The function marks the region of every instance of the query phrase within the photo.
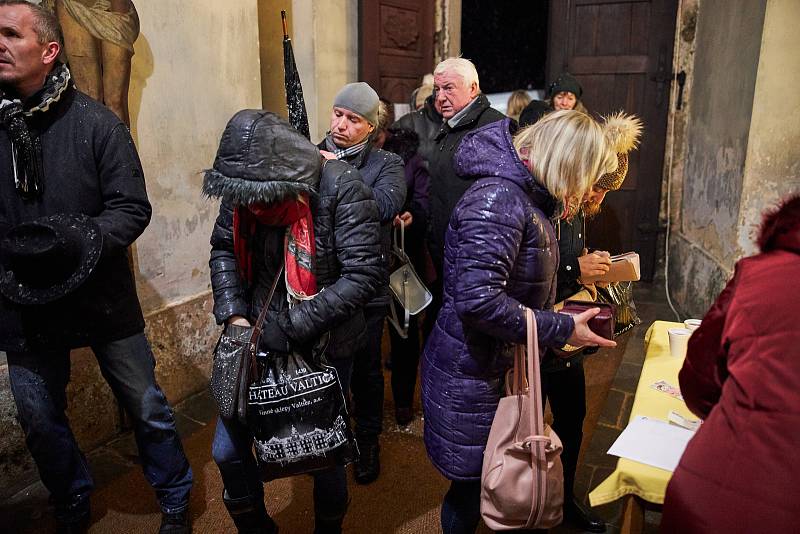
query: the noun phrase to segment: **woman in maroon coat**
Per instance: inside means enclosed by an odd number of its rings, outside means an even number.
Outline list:
[[[667,533],[778,533],[797,532],[800,527],[800,322],[800,283],[800,195],[796,194],[784,201],[778,209],[765,215],[758,242],[761,254],[738,261],[733,278],[703,319],[701,327],[690,338],[687,357],[679,376],[681,390],[688,407],[705,421],[689,444],[667,488],[661,531]]]

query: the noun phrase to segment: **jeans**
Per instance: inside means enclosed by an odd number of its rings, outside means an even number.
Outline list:
[[[236,420],[225,420],[218,418],[216,429],[212,444],[212,456],[219,469],[224,486],[226,499],[232,501],[252,501],[263,500],[264,491],[255,457],[252,450],[253,437],[248,428]],[[315,518],[334,522],[344,517],[348,504],[347,478],[344,466],[337,466],[327,470],[314,473],[314,502]],[[353,360],[344,359],[329,362],[336,368],[343,391],[348,391]]]
[[[480,499],[481,487],[480,480],[463,482],[453,481],[444,499],[441,510],[441,521],[443,534],[474,534],[481,517],[480,512]],[[520,533],[546,533],[548,530],[536,529],[517,529],[504,531],[509,534]]]
[[[85,458],[77,444],[65,414],[67,403],[65,391],[70,377],[70,350],[7,352],[10,381],[26,443],[36,463],[42,482],[49,491],[59,520],[71,521],[87,512],[89,503],[89,495],[94,486]],[[155,360],[144,332],[126,338],[92,346],[102,374],[116,397],[131,417],[145,477],[154,489],[162,511],[166,513],[180,512],[187,508],[192,481],[192,471],[186,458],[176,429],[172,411],[154,376]]]
[[[363,348],[354,355],[351,388],[355,426],[355,434],[360,447],[369,442],[377,442],[378,437],[382,430],[384,394],[384,382],[381,353],[381,344],[387,308],[383,307],[365,308],[366,332],[366,342]]]

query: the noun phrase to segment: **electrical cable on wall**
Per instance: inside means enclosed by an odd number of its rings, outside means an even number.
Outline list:
[[[676,119],[675,114],[677,110],[677,98],[678,92],[673,85],[673,89],[670,95],[670,110],[672,114],[669,136],[670,140],[670,150],[668,167],[667,171],[666,204],[667,218],[666,223],[665,246],[665,290],[667,302],[679,323],[681,321],[681,317],[674,305],[671,298],[669,288],[669,272],[671,221],[671,190],[672,182],[673,160],[675,145],[675,123]],[[682,0],[679,0],[677,13],[676,30],[678,36],[675,40],[673,58],[673,65],[680,66],[680,29],[682,21]],[[673,74],[673,83],[676,79]]]

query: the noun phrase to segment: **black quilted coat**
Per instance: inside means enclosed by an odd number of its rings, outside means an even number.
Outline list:
[[[213,170],[206,173],[205,193],[224,198],[212,233],[210,266],[215,318],[220,325],[233,315],[245,316],[253,323],[263,307],[269,287],[282,261],[285,227],[258,225],[253,243],[253,280],[249,285],[239,276],[233,245],[233,207],[248,198],[277,201],[302,191],[310,190],[316,249],[316,274],[319,291],[315,297],[288,308],[285,283],[279,283],[268,314],[264,337],[286,337],[290,346],[297,348],[315,343],[324,333],[331,332],[326,355],[329,359],[349,357],[363,342],[364,322],[363,307],[375,294],[381,279],[380,226],[377,204],[356,170],[343,162],[329,160],[320,167],[321,158],[316,148],[276,115],[263,111],[247,110],[237,114],[226,129]]]

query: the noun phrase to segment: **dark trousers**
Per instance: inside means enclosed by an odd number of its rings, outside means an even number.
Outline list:
[[[543,396],[550,401],[550,405],[553,416],[553,429],[562,441],[563,449],[561,456],[564,473],[565,500],[574,492],[574,483],[580,449],[583,436],[583,424],[586,412],[585,376],[582,359],[578,358],[568,366],[557,370],[543,372],[541,376],[542,380]]]
[[[354,355],[351,388],[353,411],[355,423],[355,434],[360,446],[372,442],[376,442],[382,429],[384,394],[384,382],[381,352],[381,344],[385,319],[387,312],[387,307],[369,307],[365,309],[366,331],[366,341],[364,347]]]
[[[481,489],[480,480],[463,482],[452,481],[449,489],[444,498],[441,509],[441,521],[443,534],[474,534],[481,517],[480,512],[480,493]],[[546,530],[529,529],[523,530],[504,531],[510,533],[534,533],[547,532]]]
[[[50,493],[59,520],[66,521],[74,520],[88,510],[89,495],[94,486],[85,458],[77,444],[65,414],[67,403],[65,391],[70,377],[70,359],[68,350],[7,353],[11,387],[28,447],[36,463],[42,482]],[[187,509],[192,481],[192,472],[175,428],[173,413],[154,376],[155,360],[143,332],[130,337],[92,346],[102,374],[117,398],[130,415],[145,477],[155,490],[162,511],[170,514]]]
[[[396,408],[413,408],[414,395],[416,386],[420,355],[420,347],[419,324],[417,316],[410,316],[407,338],[403,340],[393,326],[389,327],[391,346],[391,359],[392,363],[391,384],[393,397]],[[402,313],[402,308],[398,307]]]
[[[253,450],[253,437],[248,428],[236,420],[225,420],[218,418],[216,429],[212,444],[212,456],[219,469],[222,478],[227,500],[235,502],[251,502],[263,499],[264,491]],[[344,466],[338,466],[327,470],[314,473],[314,509],[316,518],[331,521],[335,521],[344,517],[348,503],[347,478]],[[352,367],[352,359],[330,361],[331,365],[336,368],[343,392],[348,390]]]

